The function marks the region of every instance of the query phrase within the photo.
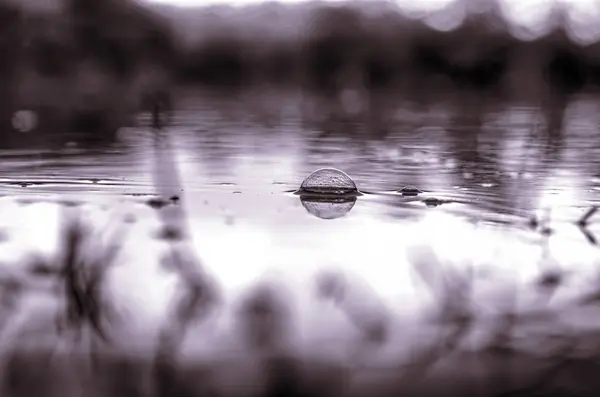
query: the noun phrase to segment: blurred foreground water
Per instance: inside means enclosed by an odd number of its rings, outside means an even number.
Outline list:
[[[568,390],[574,395],[595,395],[600,385],[589,378],[600,358],[597,309],[599,288],[598,213],[579,226],[576,222],[600,201],[599,100],[593,93],[567,97],[543,108],[453,94],[423,103],[390,96],[370,99],[377,104],[365,112],[361,97],[333,103],[296,92],[242,90],[231,94],[178,94],[171,123],[157,138],[150,126],[150,114],[140,114],[134,127],[123,128],[108,142],[92,144],[67,139],[62,148],[46,149],[27,131],[0,153],[0,235],[3,396],[48,395],[72,396],[137,395],[338,395],[419,393],[494,395],[519,391],[531,396],[545,388]],[[365,195],[347,201],[307,201],[292,193],[312,171],[331,166],[345,171]],[[424,191],[416,199],[397,192],[408,185]]]

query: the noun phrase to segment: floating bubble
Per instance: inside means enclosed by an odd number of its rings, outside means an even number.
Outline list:
[[[38,123],[38,117],[36,113],[30,110],[20,110],[15,112],[12,118],[12,125],[15,130],[22,132],[27,132],[31,131],[37,127]]]
[[[303,182],[298,193],[302,195],[358,195],[359,193],[355,183],[347,174],[340,170],[332,168],[325,168],[312,172]]]
[[[421,193],[423,193],[421,190],[413,186],[406,186],[401,189],[397,192],[405,196],[416,196]]]
[[[312,197],[304,197],[303,195],[300,199],[303,206],[309,213],[319,218],[328,220],[340,218],[346,215],[354,206],[356,202],[356,197],[341,198],[337,200],[333,199],[319,199]]]

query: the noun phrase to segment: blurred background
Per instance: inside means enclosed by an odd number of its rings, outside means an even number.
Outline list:
[[[434,0],[418,2],[400,1],[358,1],[232,2],[112,0],[2,0],[0,11],[2,71],[0,122],[3,132],[0,143],[5,146],[20,138],[12,118],[17,110],[33,111],[40,133],[77,133],[95,141],[113,140],[119,127],[131,125],[137,112],[149,105],[144,100],[151,92],[213,88],[232,90],[252,87],[303,90],[324,100],[328,106],[316,106],[321,113],[337,111],[338,116],[369,117],[372,122],[381,121],[399,99],[422,104],[456,93],[465,106],[476,107],[468,112],[474,118],[488,102],[512,101],[561,110],[572,94],[594,91],[600,83],[600,5],[594,0]],[[304,117],[324,119],[324,115],[306,106]]]
[[[7,296],[23,296],[31,280],[65,277],[66,293],[30,285],[31,311],[7,299],[0,314],[14,337],[36,343],[56,325],[49,304],[65,301],[72,328],[83,328],[85,316],[91,317],[90,340],[102,331],[101,285],[107,284],[106,301],[131,311],[112,335],[122,339],[110,345],[117,353],[151,335],[158,348],[151,377],[146,366],[111,360],[103,388],[89,387],[90,395],[175,395],[208,395],[198,368],[179,375],[175,363],[195,345],[227,350],[239,342],[249,360],[238,367],[224,361],[206,374],[226,394],[242,395],[260,374],[267,395],[313,395],[297,391],[312,387],[339,396],[346,368],[335,377],[317,365],[315,374],[288,357],[313,347],[326,357],[324,345],[339,346],[346,366],[352,346],[407,346],[408,336],[424,341],[429,335],[410,313],[412,332],[383,310],[362,307],[366,297],[384,297],[393,310],[425,305],[406,269],[454,261],[466,266],[494,266],[531,277],[548,276],[525,288],[552,292],[564,284],[558,268],[575,269],[592,292],[587,302],[597,306],[598,222],[584,229],[600,202],[600,0],[509,0],[285,1],[0,0],[0,197],[1,270],[11,269],[1,282]],[[218,294],[181,270],[194,254],[180,251],[184,234],[158,227],[171,222],[190,222],[190,235],[207,274],[215,275],[228,307],[236,307],[230,331],[223,337],[189,323],[196,306],[219,306]],[[82,389],[62,390],[46,361],[7,353],[3,390],[10,396],[38,395],[50,383],[55,395],[80,396]],[[379,193],[344,202],[311,202],[289,194],[315,169],[332,166],[346,171],[361,190]],[[61,193],[60,208],[78,207],[63,196],[72,193],[86,203],[94,193],[108,193],[109,200],[96,207],[83,204],[89,223],[113,222],[135,229],[126,238],[115,232],[106,244],[93,234],[88,247],[78,221],[62,230],[62,213],[42,202],[47,193]],[[329,266],[368,281],[363,296],[336,274],[318,279],[318,291],[338,302],[331,308],[306,297],[313,293],[304,281]],[[475,317],[442,305],[439,313],[445,314],[457,341]],[[461,307],[463,286],[455,274],[435,299]],[[410,184],[434,196],[434,205],[405,201],[397,191]],[[512,321],[509,307],[516,288],[489,298],[498,313]],[[286,292],[311,302],[292,327],[286,310],[294,306]],[[151,113],[157,103],[170,114],[162,134],[153,134]],[[92,256],[92,265],[106,270],[79,278],[77,250]],[[247,288],[274,268],[282,270],[274,288]],[[481,357],[474,357],[472,371],[463,373],[463,357],[447,379],[480,373]],[[424,351],[425,369],[445,353],[446,343]],[[306,325],[308,338],[294,350],[285,337]],[[154,377],[160,393],[145,393],[130,386]],[[569,309],[567,323],[575,331],[577,320],[599,317]],[[409,248],[414,241],[435,247],[438,257]],[[546,332],[563,332],[554,322],[534,320]],[[589,367],[576,367],[575,373],[597,374],[596,354]],[[37,318],[44,324],[28,334],[22,330]],[[124,194],[134,203],[119,213]],[[186,206],[170,206],[184,193]],[[569,284],[571,295],[589,291]],[[42,383],[31,382],[31,373],[44,377]],[[499,349],[485,359],[495,365]],[[500,334],[511,327],[489,326]],[[75,378],[66,369],[60,379]],[[180,303],[169,318],[172,301]],[[441,264],[428,275],[444,272]],[[573,375],[577,387],[585,383]]]

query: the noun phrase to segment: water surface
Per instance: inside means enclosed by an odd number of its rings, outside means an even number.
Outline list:
[[[287,341],[278,345],[298,354],[383,363],[392,366],[411,358],[406,341],[426,345],[437,328],[446,302],[463,302],[451,293],[453,283],[469,282],[480,326],[471,334],[468,350],[482,348],[497,316],[514,311],[524,316],[540,312],[559,313],[559,323],[583,330],[598,325],[580,303],[597,291],[598,248],[595,244],[598,216],[582,229],[575,222],[600,200],[600,153],[598,99],[590,94],[572,98],[553,109],[489,101],[476,109],[452,98],[424,105],[398,100],[373,120],[338,114],[335,109],[312,118],[306,115],[309,98],[287,93],[245,93],[238,97],[182,96],[162,146],[157,146],[147,115],[139,115],[139,126],[121,129],[115,143],[91,148],[72,142],[60,151],[28,146],[25,132],[21,146],[0,152],[3,167],[0,182],[0,257],[8,280],[29,278],[31,257],[52,258],[60,254],[61,224],[65,209],[78,209],[97,234],[96,243],[110,242],[111,231],[127,226],[116,265],[108,272],[108,298],[126,318],[116,332],[121,345],[144,350],[153,345],[183,280],[163,260],[170,247],[182,244],[163,232],[166,223],[189,225],[190,252],[218,287],[226,309],[210,326],[202,325],[182,342],[185,357],[225,357],[237,342],[245,352],[252,343],[237,335],[252,327],[239,312],[269,285],[277,285],[267,301],[281,302],[289,313],[279,320],[291,326],[270,326]],[[351,202],[304,202],[293,192],[312,171],[326,166],[344,170],[366,194]],[[7,309],[5,315],[15,319],[5,331],[4,342],[17,338],[30,319],[60,311],[60,301],[39,298],[47,293],[36,289],[25,293],[20,313]],[[410,200],[396,192],[406,186],[414,186],[425,192]],[[442,205],[426,205],[419,197],[438,198]],[[355,347],[374,345],[386,348],[366,353]],[[336,295],[334,302],[318,300],[319,292]],[[156,195],[181,204],[160,206]],[[554,284],[543,281],[550,275],[561,275]],[[545,327],[556,328],[558,323],[540,321]]]

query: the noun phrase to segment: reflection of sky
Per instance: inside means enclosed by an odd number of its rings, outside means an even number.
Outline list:
[[[477,281],[476,300],[481,308],[490,309],[506,302],[494,298],[499,294],[513,293],[516,284],[527,290],[542,268],[542,246],[533,232],[496,228],[470,222],[442,211],[421,209],[421,216],[413,221],[388,218],[377,213],[374,202],[359,202],[346,218],[334,221],[324,221],[310,216],[297,203],[300,199],[280,194],[256,197],[252,190],[243,195],[232,195],[223,188],[210,191],[188,191],[186,196],[194,246],[206,268],[224,290],[227,304],[234,304],[242,292],[258,281],[267,280],[281,282],[301,305],[295,309],[306,318],[304,325],[309,340],[312,333],[325,334],[349,327],[342,320],[328,319],[328,327],[322,327],[318,320],[326,308],[311,304],[311,293],[314,289],[314,276],[320,271],[334,269],[359,278],[370,295],[405,320],[417,311],[430,309],[433,303],[426,287],[413,272],[412,266],[438,266],[437,272],[454,269],[460,272],[472,266],[482,271],[491,269],[494,279]],[[131,332],[150,333],[168,307],[168,301],[175,291],[175,276],[159,264],[167,245],[155,238],[160,224],[152,209],[131,203],[105,210],[91,205],[86,207],[91,220],[99,227],[126,212],[134,213],[137,220],[124,242],[125,248],[109,278],[111,298],[117,302],[119,312],[128,314],[126,323]],[[12,238],[1,246],[0,259],[6,270],[24,273],[18,252],[42,250],[47,257],[56,252],[58,224],[57,207],[51,204],[16,205],[8,198],[1,201],[2,223]],[[588,288],[581,280],[589,282],[599,253],[573,230],[563,226],[549,244],[551,257],[567,269],[577,269],[577,283]],[[562,293],[562,303],[585,290],[580,288]],[[219,209],[224,206],[234,216],[231,222]],[[522,309],[526,311],[530,296],[523,294]],[[191,176],[182,175],[185,182]]]

